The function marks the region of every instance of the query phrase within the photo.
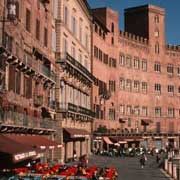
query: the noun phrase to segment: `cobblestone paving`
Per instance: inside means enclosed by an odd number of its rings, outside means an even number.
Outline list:
[[[117,168],[118,172],[119,175],[118,180],[168,180],[169,178],[165,176],[157,166],[156,162],[154,157],[149,156],[147,162],[146,161],[146,166],[142,169],[140,166],[138,157],[132,157],[134,158],[128,157],[122,158],[118,157],[114,157],[96,156],[91,156],[89,159],[89,165],[93,165],[95,164],[100,167],[112,166]]]

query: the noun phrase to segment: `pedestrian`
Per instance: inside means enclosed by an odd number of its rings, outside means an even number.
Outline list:
[[[161,154],[157,153],[156,158],[156,163],[159,164],[160,159],[160,155]]]
[[[145,161],[147,161],[147,158],[145,154],[141,154],[143,155],[141,156],[139,162],[140,160],[140,164],[141,168],[144,168],[145,164]]]
[[[92,179],[93,180],[98,180],[97,172],[96,170],[93,174]]]

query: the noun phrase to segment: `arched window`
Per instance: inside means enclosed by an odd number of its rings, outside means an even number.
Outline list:
[[[154,20],[155,23],[159,23],[159,16],[157,15],[155,15]]]
[[[111,32],[114,33],[114,23],[112,23],[111,26]]]
[[[155,53],[158,54],[159,54],[160,49],[159,48],[159,43],[156,43],[155,46]]]

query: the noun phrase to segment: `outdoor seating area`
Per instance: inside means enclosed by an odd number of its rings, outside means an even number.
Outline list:
[[[12,170],[5,173],[1,173],[0,179],[5,180],[20,180],[18,179],[25,180],[93,180],[93,176],[95,176],[95,175],[99,177],[103,180],[115,180],[117,176],[117,173],[115,168],[111,167],[103,169],[95,166],[85,167],[79,165],[71,166],[65,165],[61,165],[57,164],[52,166],[46,163],[37,163],[32,166],[28,167],[17,168]]]

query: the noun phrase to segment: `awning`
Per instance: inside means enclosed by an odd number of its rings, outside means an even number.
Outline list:
[[[64,139],[66,139],[66,140],[70,138],[70,139],[73,138],[86,138],[90,137],[90,133],[87,131],[82,129],[68,128],[64,128],[63,131]]]
[[[8,137],[8,138],[24,145],[29,146],[33,148],[36,148],[41,150],[46,149],[50,149],[59,148],[63,146],[45,137],[37,135],[27,135],[11,134],[7,134],[6,137]]]
[[[114,143],[108,138],[110,137],[103,137],[103,139],[106,143],[111,145],[112,144]]]
[[[153,121],[149,119],[142,119],[141,121],[141,125],[148,125],[152,123],[153,123]]]
[[[10,162],[17,163],[21,161],[35,157],[37,155],[35,150],[30,146],[27,146],[23,144],[19,143],[14,140],[9,138],[5,135],[0,135],[0,160],[1,164],[3,162],[7,163],[6,162],[12,163]]]
[[[126,141],[121,140],[123,141],[118,141],[119,144],[126,144],[128,142]]]

